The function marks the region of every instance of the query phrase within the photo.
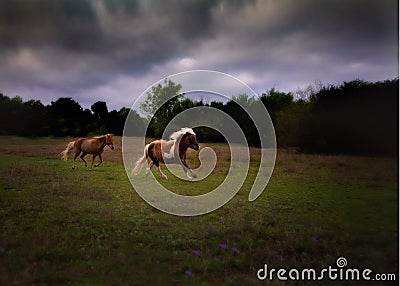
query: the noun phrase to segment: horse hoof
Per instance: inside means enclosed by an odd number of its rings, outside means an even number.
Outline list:
[[[192,176],[192,178],[197,178],[197,175],[193,173]]]

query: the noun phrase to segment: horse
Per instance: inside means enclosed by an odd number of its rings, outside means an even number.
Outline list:
[[[170,135],[170,141],[162,140],[155,140],[145,146],[143,156],[136,161],[134,169],[132,171],[132,175],[137,175],[150,157],[150,161],[146,170],[146,176],[148,176],[153,165],[155,165],[158,171],[163,179],[169,179],[161,170],[159,164],[160,162],[166,164],[180,164],[183,170],[189,179],[198,177],[189,167],[186,162],[186,153],[189,147],[190,148],[197,151],[200,147],[196,139],[196,135],[192,129],[185,127],[180,130],[175,132]]]
[[[75,170],[75,160],[81,153],[80,157],[85,164],[85,167],[87,167],[87,163],[84,157],[88,154],[93,154],[91,165],[90,169],[92,170],[95,158],[99,155],[100,162],[94,166],[97,167],[103,162],[101,154],[103,153],[105,146],[109,146],[112,150],[114,149],[113,134],[105,134],[107,135],[98,136],[91,138],[80,138],[74,141],[69,142],[65,150],[60,153],[62,160],[67,161],[68,153],[72,148],[75,148],[75,152],[72,169]]]

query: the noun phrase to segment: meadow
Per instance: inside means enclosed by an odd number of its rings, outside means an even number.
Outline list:
[[[228,204],[209,214],[193,217],[178,217],[158,211],[141,199],[129,183],[122,161],[121,150],[121,138],[116,137],[116,150],[105,149],[103,165],[91,171],[78,161],[76,171],[71,170],[72,161],[62,162],[58,155],[72,138],[40,138],[33,139],[5,136],[0,139],[0,285],[263,285],[268,282],[273,285],[284,285],[276,277],[271,281],[259,281],[256,275],[257,270],[267,264],[269,268],[310,268],[321,269],[336,265],[337,257],[346,257],[349,268],[369,268],[375,273],[398,273],[398,159],[331,155],[302,154],[291,150],[278,150],[275,168],[267,188],[258,199],[250,203],[247,199],[251,184],[251,175],[256,171],[257,149],[251,149],[252,161],[249,178],[238,193]],[[226,173],[226,164],[221,163],[209,179],[218,184]],[[179,180],[170,176],[167,185],[180,185]],[[226,154],[226,146],[216,143],[215,148]],[[302,285],[309,282],[286,281],[285,284]],[[206,188],[203,182],[196,182],[196,189]],[[351,281],[336,281],[335,285],[352,284]],[[329,281],[319,281],[321,286]]]

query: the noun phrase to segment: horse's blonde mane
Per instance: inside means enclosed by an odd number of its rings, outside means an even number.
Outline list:
[[[101,135],[92,137],[93,138],[99,139],[100,138],[106,137],[107,135],[110,136],[114,134],[104,134],[106,135]]]
[[[183,128],[182,128],[178,131],[175,132],[170,135],[170,140],[177,140],[182,136],[187,133],[189,133],[193,135],[196,135],[194,131],[191,128],[185,127]]]

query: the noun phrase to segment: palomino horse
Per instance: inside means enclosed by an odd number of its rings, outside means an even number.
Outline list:
[[[113,134],[107,134],[105,135],[99,136],[87,139],[88,138],[80,138],[74,141],[69,142],[65,150],[60,153],[61,157],[65,162],[67,159],[68,153],[71,149],[75,147],[75,152],[72,169],[75,169],[75,160],[81,153],[80,157],[85,164],[85,167],[87,167],[87,163],[84,157],[88,154],[93,154],[91,165],[92,170],[94,162],[96,156],[99,156],[100,162],[94,166],[97,167],[103,162],[101,154],[103,153],[105,146],[109,146],[112,150],[114,149]]]
[[[197,178],[196,174],[190,169],[186,162],[186,151],[190,148],[197,150],[200,148],[196,138],[196,135],[191,128],[181,128],[181,130],[174,132],[170,137],[170,141],[160,140],[154,141],[146,145],[144,149],[144,155],[139,159],[138,159],[132,172],[133,175],[137,175],[149,157],[151,160],[146,171],[146,176],[148,175],[152,166],[155,165],[163,179],[167,179],[167,177],[161,170],[159,166],[159,162],[166,164],[180,164],[182,167],[188,178]]]

